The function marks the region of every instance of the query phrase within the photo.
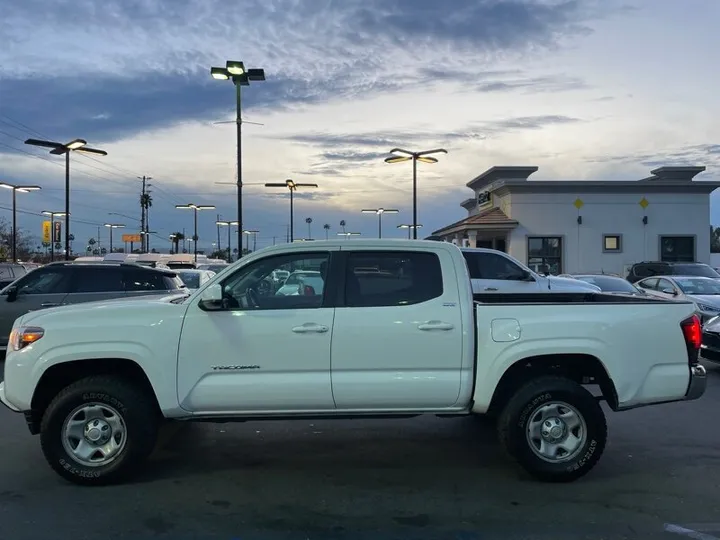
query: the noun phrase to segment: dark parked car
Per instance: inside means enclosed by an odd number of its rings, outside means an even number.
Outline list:
[[[703,359],[711,361],[716,363],[720,363],[720,317],[715,317],[706,322],[702,331],[702,337],[700,355]]]
[[[97,263],[87,262],[78,263],[70,262],[51,263],[31,272],[0,291],[0,351],[6,351],[10,331],[15,320],[29,311],[70,304],[136,296],[189,292],[182,282],[173,271],[149,268],[129,263],[114,263],[103,261]]]
[[[674,275],[706,277],[716,279],[720,279],[720,274],[707,264],[690,262],[642,262],[633,264],[627,276],[627,280],[632,283],[645,278],[655,276],[669,276]]]

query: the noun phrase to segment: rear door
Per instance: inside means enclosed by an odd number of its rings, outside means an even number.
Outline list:
[[[389,410],[412,409],[439,409],[452,407],[457,401],[460,389],[463,352],[463,331],[458,284],[450,254],[444,251],[420,250],[358,250],[342,251],[340,271],[343,277],[334,321],[331,350],[331,370],[333,395],[338,410],[377,409]],[[373,272],[363,271],[363,268],[376,268]]]
[[[124,285],[120,266],[108,265],[74,265],[73,274],[70,293],[64,302],[71,304],[105,300],[116,298],[121,298],[125,296]]]

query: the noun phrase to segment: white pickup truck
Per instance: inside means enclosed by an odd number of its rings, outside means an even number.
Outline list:
[[[276,419],[391,418],[427,414],[443,416],[486,415],[496,421],[500,439],[511,456],[535,477],[547,481],[571,481],[587,473],[598,462],[606,443],[607,433],[601,398],[615,411],[646,405],[699,398],[705,391],[706,374],[698,362],[701,329],[692,304],[596,293],[563,293],[493,294],[473,296],[468,269],[460,249],[448,243],[404,240],[360,240],[352,242],[331,241],[273,246],[250,254],[189,296],[106,301],[34,311],[15,321],[6,359],[4,382],[0,386],[0,401],[12,410],[24,413],[31,433],[40,435],[42,450],[52,468],[71,482],[94,485],[126,479],[153,450],[158,430],[165,420],[239,421]],[[317,270],[324,281],[321,294],[308,284],[296,295],[277,295],[262,282],[277,271]]]

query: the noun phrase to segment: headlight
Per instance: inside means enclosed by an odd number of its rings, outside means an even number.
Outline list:
[[[698,303],[697,305],[696,303],[698,311],[716,313],[720,312],[720,308],[714,306],[703,304]]]
[[[39,327],[19,327],[12,330],[9,340],[9,345],[13,351],[18,351],[42,338],[44,335],[44,329]]]

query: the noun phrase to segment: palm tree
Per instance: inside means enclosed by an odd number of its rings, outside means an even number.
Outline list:
[[[340,222],[340,226],[342,229],[344,234],[346,232],[345,229],[346,225],[346,221],[345,220],[341,220]]]
[[[305,221],[307,223],[308,227],[308,239],[312,239],[311,228],[312,221],[313,221],[311,217],[307,217]]]
[[[174,246],[174,251],[175,253],[179,253],[179,245],[180,241],[184,240],[185,237],[183,233],[179,232],[175,232],[170,235],[172,239],[172,242]]]
[[[141,194],[140,198],[141,214],[141,231],[145,232],[149,231],[149,208],[152,207],[152,196],[147,192]],[[147,251],[147,234],[144,234],[142,240],[141,251]]]
[[[325,223],[323,227],[325,231],[326,240],[330,239],[329,238],[329,232],[331,227],[330,224]]]

